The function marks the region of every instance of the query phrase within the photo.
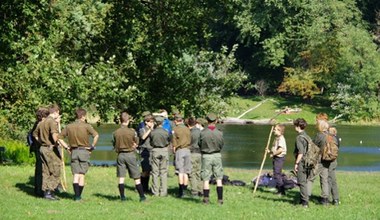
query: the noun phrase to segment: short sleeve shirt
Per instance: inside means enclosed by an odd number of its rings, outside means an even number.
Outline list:
[[[90,135],[93,137],[97,136],[98,134],[93,127],[89,124],[85,122],[80,120],[76,120],[76,121],[66,126],[65,130],[64,128],[63,130],[59,136],[60,139],[67,137],[70,147],[89,147],[90,145],[89,141]]]
[[[280,154],[275,156],[280,157],[284,157],[286,155],[287,151],[286,141],[283,135],[282,135],[278,137],[277,136],[273,143],[272,150],[272,152],[276,151],[280,146],[283,150],[284,151]]]
[[[126,127],[128,126],[121,126],[120,128],[116,130],[113,134],[113,144],[116,151],[116,152],[127,151],[132,151],[135,149],[133,145],[138,144],[139,138],[138,140],[137,133],[131,128]]]

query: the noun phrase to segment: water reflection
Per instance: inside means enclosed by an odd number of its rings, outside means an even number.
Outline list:
[[[267,144],[271,126],[259,125],[231,125],[221,124],[217,126],[223,131],[225,140],[225,146],[222,152],[224,166],[229,167],[255,169],[259,169],[263,158],[265,148]],[[342,140],[341,145],[340,154],[338,160],[338,170],[361,171],[380,171],[380,135],[380,127],[366,126],[337,126],[338,134]],[[119,127],[116,125],[103,125],[96,128],[100,135],[97,149],[92,153],[91,162],[97,165],[111,165],[115,164],[116,154],[113,150],[111,144],[112,132]],[[293,126],[287,126],[285,133],[288,151],[284,167],[288,170],[293,169],[294,159],[293,153],[296,134]],[[315,127],[310,125],[306,131],[313,138],[315,134]],[[268,157],[264,166],[265,169],[272,169],[271,159]],[[271,144],[274,137],[272,134]]]

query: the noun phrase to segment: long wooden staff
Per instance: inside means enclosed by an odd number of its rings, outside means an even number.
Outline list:
[[[257,190],[258,184],[260,180],[261,173],[266,159],[267,154],[269,147],[269,143],[270,145],[271,138],[275,125],[272,125],[271,129],[267,143],[264,154],[263,160],[261,164],[260,171],[259,169],[258,178],[257,176],[256,181],[253,193],[255,194],[256,190]]]
[[[61,184],[64,192],[65,191],[66,193],[67,189],[67,183],[65,167],[64,152],[64,148],[60,143],[59,145],[61,149],[61,159],[62,167],[63,181],[61,177]],[[58,123],[58,128],[60,134],[61,132],[61,127],[59,121]]]

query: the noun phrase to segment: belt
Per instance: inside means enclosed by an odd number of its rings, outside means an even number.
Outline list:
[[[71,147],[71,150],[87,150],[86,147]]]
[[[129,151],[121,151],[117,153],[131,153],[135,151],[133,150]]]

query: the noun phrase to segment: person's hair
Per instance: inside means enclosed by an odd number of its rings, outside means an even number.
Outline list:
[[[148,122],[154,120],[154,117],[151,115],[146,115],[144,118],[144,122]]]
[[[195,126],[197,122],[195,118],[193,117],[189,117],[187,120],[187,122],[188,126],[192,126],[191,127]]]
[[[327,121],[323,120],[318,120],[317,123],[317,127],[318,131],[327,131],[329,127],[329,125]]]
[[[275,129],[277,127],[279,130],[281,135],[284,135],[285,131],[285,126],[282,124],[276,124]]]
[[[120,119],[121,123],[125,123],[129,121],[130,117],[128,113],[125,111],[124,111],[120,113]]]
[[[81,108],[78,108],[75,113],[76,114],[76,118],[79,119],[81,119],[84,115],[85,117],[87,113],[85,109]]]
[[[316,120],[323,120],[328,121],[328,115],[325,113],[318,113],[316,116]]]
[[[45,118],[49,116],[49,110],[45,107],[39,107],[36,112],[36,117],[37,121],[41,121],[44,117]]]
[[[159,126],[163,124],[163,121],[159,121],[155,120],[157,126]]]
[[[335,136],[336,134],[337,136],[337,129],[334,127],[329,127],[328,132],[329,130],[329,133]]]
[[[48,107],[49,114],[52,114],[56,112],[59,112],[60,110],[59,106],[57,104],[53,104]]]
[[[298,118],[293,122],[294,126],[299,127],[303,130],[306,128],[307,124],[306,120],[302,118]]]

